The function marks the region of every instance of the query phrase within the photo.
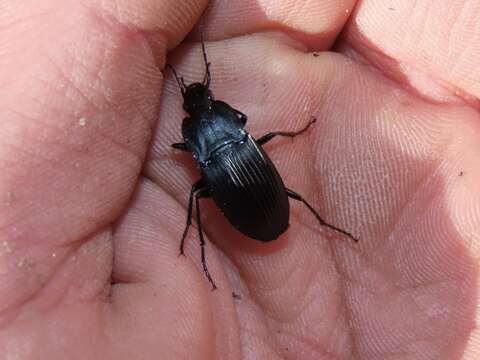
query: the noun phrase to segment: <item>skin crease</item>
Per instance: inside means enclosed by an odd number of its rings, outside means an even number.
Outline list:
[[[170,72],[161,73],[168,58],[188,83],[201,80],[204,72],[196,25],[207,3],[203,1],[138,0],[28,1],[1,0],[0,9],[0,359],[470,359],[480,358],[480,332],[476,326],[479,306],[480,198],[480,134],[479,99],[480,7],[476,1],[421,0],[375,1],[217,1],[207,9],[202,22],[211,69],[213,94],[248,115],[247,130],[256,138],[269,131],[300,129],[313,114],[318,120],[312,129],[293,141],[277,138],[265,146],[288,186],[308,199],[326,219],[361,238],[358,244],[319,226],[304,207],[291,201],[290,229],[278,240],[264,245],[234,232],[210,200],[202,200],[202,216],[207,239],[207,263],[219,289],[212,293],[201,271],[198,237],[194,226],[186,242],[186,257],[178,257],[179,242],[185,223],[188,191],[199,175],[191,156],[171,149],[169,144],[180,141],[181,96]]]

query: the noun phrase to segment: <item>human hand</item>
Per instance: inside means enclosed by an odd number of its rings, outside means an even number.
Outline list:
[[[474,359],[478,357],[476,318],[478,279],[479,209],[478,80],[479,36],[474,25],[480,11],[472,2],[446,7],[447,1],[361,2],[278,2],[267,4],[239,1],[217,2],[203,18],[214,95],[248,115],[247,131],[257,137],[270,130],[298,130],[313,114],[318,120],[314,127],[291,143],[288,139],[276,139],[265,146],[288,186],[303,194],[327,220],[361,238],[358,244],[321,227],[304,207],[291,201],[291,226],[279,240],[264,245],[235,232],[210,201],[202,202],[203,223],[207,236],[207,264],[220,289],[212,292],[201,271],[197,232],[190,228],[185,257],[178,257],[178,243],[185,225],[188,190],[199,174],[191,157],[171,150],[170,143],[180,141],[181,96],[169,72],[162,92],[162,73],[166,52],[174,48],[170,59],[188,82],[202,80],[204,69],[196,32],[190,42],[177,46],[199,18],[205,3],[178,3],[154,0],[103,2],[50,1],[46,2],[9,2],[3,13],[0,37],[3,41],[0,140],[0,312],[0,358],[39,359],[272,359],[276,358],[309,359]],[[342,30],[333,52],[328,51]]]

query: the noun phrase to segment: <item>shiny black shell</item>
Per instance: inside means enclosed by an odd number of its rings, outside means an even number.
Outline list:
[[[271,160],[254,138],[245,131],[243,123],[233,108],[221,101],[213,101],[210,107],[190,118],[183,119],[182,132],[187,147],[193,154],[199,165],[204,182],[215,202],[232,225],[242,233],[251,238],[265,242],[277,239],[289,226],[289,202],[283,181]]]
[[[203,177],[216,204],[234,227],[247,236],[262,241],[270,241],[276,239],[288,228],[289,214],[289,203],[283,182],[271,160],[251,136],[247,134],[244,140],[232,143],[213,153],[207,167],[201,168]]]

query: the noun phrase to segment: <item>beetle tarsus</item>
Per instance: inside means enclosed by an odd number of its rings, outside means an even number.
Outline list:
[[[203,179],[200,179],[192,185],[190,193],[187,214],[187,221],[186,226],[183,233],[180,245],[180,255],[184,255],[184,246],[185,240],[187,236],[189,228],[192,222],[193,200],[195,196],[196,213],[196,217],[198,228],[201,250],[201,261],[204,273],[208,280],[212,286],[212,290],[217,289],[216,285],[211,276],[206,263],[205,248],[204,250],[205,244],[201,223],[201,216],[199,203],[199,199],[209,197],[210,195],[209,191],[204,185]]]
[[[353,240],[353,241],[358,242],[358,239],[348,232],[333,225],[329,223],[322,219],[316,210],[299,194],[287,188],[286,189],[286,190],[288,197],[301,202],[312,212],[322,226],[325,226],[331,229],[341,233],[347,236]]]
[[[316,122],[316,118],[312,117],[310,121],[301,129],[297,131],[289,132],[280,131],[276,132],[270,132],[264,135],[257,140],[258,145],[263,145],[277,136],[290,137],[293,142],[293,138],[307,131],[310,126],[314,123]]]
[[[187,214],[187,219],[186,226],[183,233],[180,244],[180,246],[179,251],[180,249],[179,256],[184,255],[184,246],[185,240],[187,236],[189,228],[191,224],[192,217],[193,199],[195,193],[204,187],[203,179],[200,179],[192,185],[189,198]]]
[[[209,189],[202,189],[195,194],[196,208],[196,216],[197,222],[200,241],[201,251],[201,261],[204,273],[208,280],[212,286],[212,291],[218,288],[217,287],[211,276],[206,263],[205,248],[205,241],[203,236],[203,232],[201,222],[201,215],[199,203],[200,198],[210,197]]]

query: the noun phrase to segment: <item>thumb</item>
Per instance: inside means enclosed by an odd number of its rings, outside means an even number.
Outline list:
[[[0,272],[0,322],[7,325],[0,330],[0,350],[15,339],[16,329],[15,319],[24,309],[39,306],[43,307],[74,299],[87,299],[99,296],[109,286],[113,251],[109,234],[110,226],[126,205],[141,169],[157,114],[162,78],[159,66],[163,66],[166,51],[180,41],[200,14],[201,3],[148,0],[134,1],[120,0],[115,2],[50,0],[46,1],[7,1],[0,18],[0,39],[3,51],[0,60],[0,151]],[[34,314],[30,320],[48,326]],[[30,336],[23,328],[22,338]]]

